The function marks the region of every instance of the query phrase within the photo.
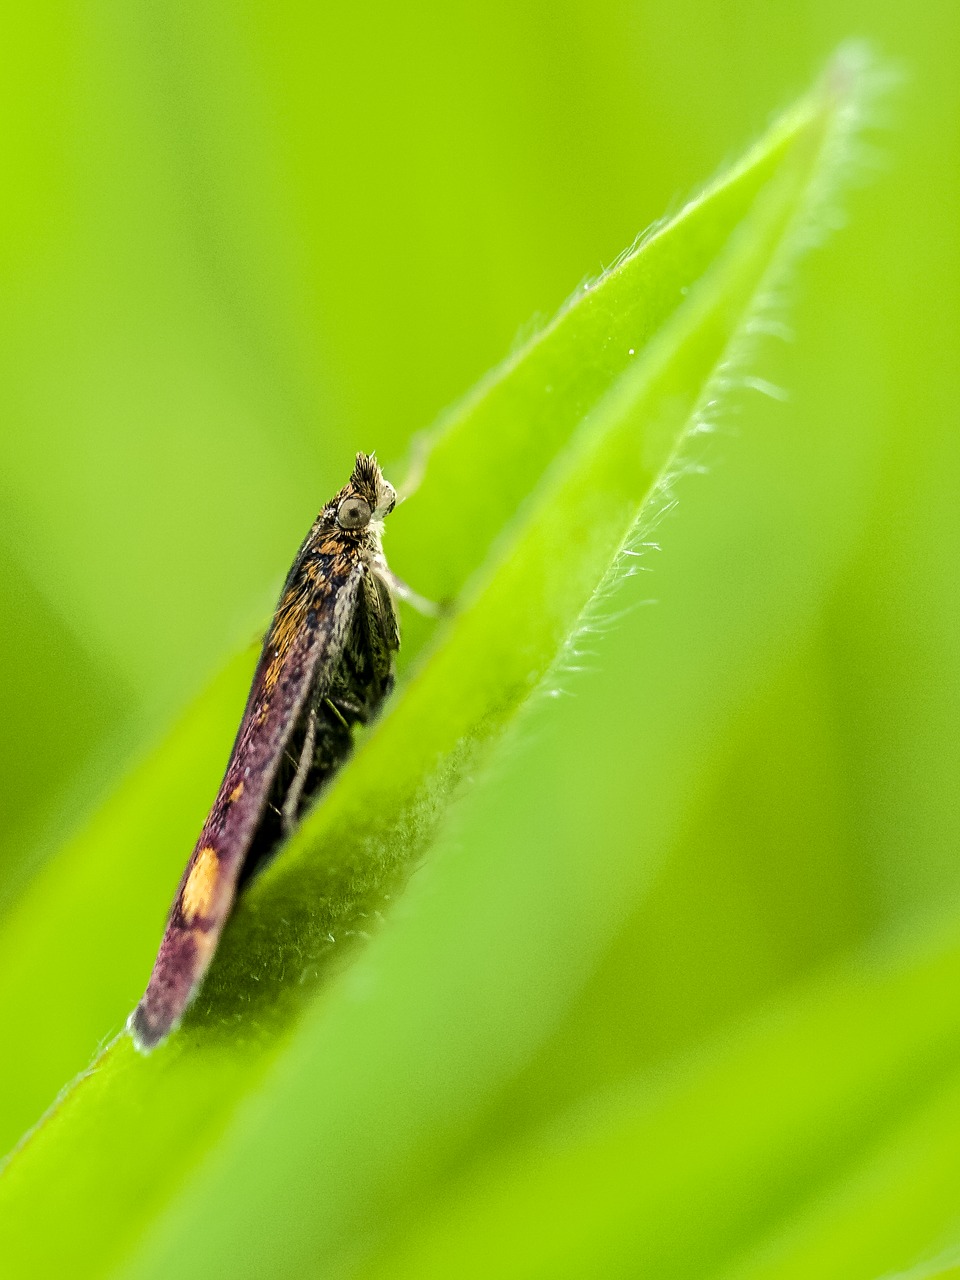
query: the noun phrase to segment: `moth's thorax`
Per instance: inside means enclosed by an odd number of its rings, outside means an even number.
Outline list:
[[[372,521],[362,530],[343,530],[334,522],[321,517],[315,524],[305,545],[305,551],[355,559],[366,559],[371,555],[382,556],[383,521]]]

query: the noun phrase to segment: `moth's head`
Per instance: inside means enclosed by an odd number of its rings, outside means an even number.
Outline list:
[[[373,523],[380,523],[393,509],[396,503],[396,493],[393,487],[383,476],[374,454],[357,453],[354,469],[350,479],[330,505],[333,521],[342,530],[361,532]]]

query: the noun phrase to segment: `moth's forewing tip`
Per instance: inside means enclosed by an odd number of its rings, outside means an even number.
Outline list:
[[[168,1026],[158,1025],[150,1020],[141,1003],[136,1007],[127,1020],[126,1028],[129,1033],[136,1051],[144,1056],[149,1055],[167,1036],[172,1028]]]

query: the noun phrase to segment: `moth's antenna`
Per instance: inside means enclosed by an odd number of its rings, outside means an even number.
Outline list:
[[[402,503],[414,494],[422,481],[426,468],[427,461],[430,453],[432,441],[430,432],[423,431],[416,434],[412,439],[410,453],[410,460],[402,482],[397,487],[397,504]]]

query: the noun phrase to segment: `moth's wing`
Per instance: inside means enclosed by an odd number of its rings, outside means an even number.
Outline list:
[[[137,1046],[146,1051],[161,1041],[179,1021],[209,965],[235,897],[238,878],[264,810],[282,756],[301,711],[312,690],[322,691],[329,683],[360,598],[362,567],[354,565],[342,571],[334,558],[326,566],[318,556],[313,572],[289,581],[262,652],[244,714],[221,787],[182,878],[144,997],[130,1017],[129,1025]]]
[[[380,570],[380,565],[369,565],[364,575],[362,589],[362,605],[364,609],[368,646],[375,677],[383,692],[388,692],[392,679],[393,654],[400,648],[399,622],[389,580]]]

